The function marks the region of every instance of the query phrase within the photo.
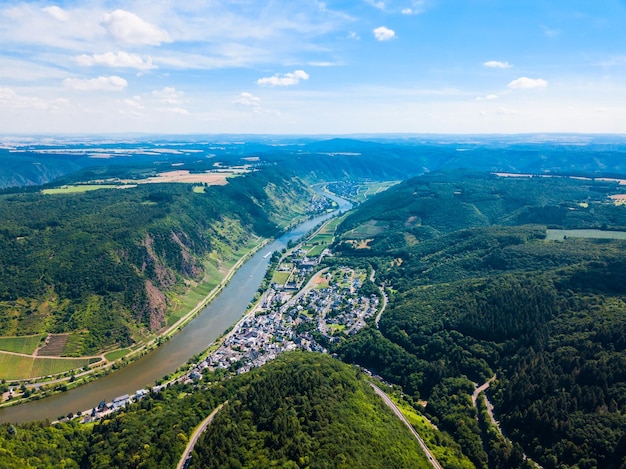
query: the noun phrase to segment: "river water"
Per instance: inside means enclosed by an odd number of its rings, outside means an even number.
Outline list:
[[[137,390],[154,385],[155,381],[172,372],[187,362],[189,358],[205,350],[226,330],[241,318],[259,287],[269,265],[270,257],[266,253],[284,249],[290,241],[299,239],[322,221],[338,213],[334,212],[304,222],[263,248],[253,256],[237,271],[223,291],[197,316],[167,342],[148,354],[127,366],[106,376],[87,384],[57,395],[11,407],[0,409],[0,423],[7,422],[19,423],[28,421],[49,419],[54,420],[61,416],[96,407],[101,400],[109,402],[114,398],[126,394],[132,394]],[[339,204],[339,211],[348,210],[352,205],[343,199],[329,196]]]

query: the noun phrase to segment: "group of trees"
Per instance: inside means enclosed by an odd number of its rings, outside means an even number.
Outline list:
[[[492,396],[505,433],[545,467],[618,467],[626,462],[626,394],[624,390],[626,355],[624,240],[567,239],[561,242],[545,240],[545,225],[556,221],[548,207],[567,207],[558,227],[598,227],[600,222],[615,230],[626,225],[626,211],[604,200],[606,187],[591,182],[562,179],[537,179],[515,180],[464,174],[460,175],[432,175],[408,181],[361,205],[339,229],[346,235],[336,243],[343,257],[333,262],[371,262],[390,293],[390,303],[380,321],[380,330],[366,329],[342,343],[336,351],[345,360],[366,366],[420,399],[427,400],[426,412],[458,441],[477,467],[510,467],[520,449],[493,440],[477,425],[476,414],[469,397],[475,385],[497,374]],[[369,249],[358,249],[344,241],[356,226],[373,222],[387,224],[388,229],[374,236]],[[517,226],[520,219],[535,225]],[[589,206],[576,205],[585,199]],[[447,202],[456,197],[464,201]]]
[[[207,378],[193,388],[188,385],[173,385],[162,393],[152,394],[123,410],[92,425],[81,425],[76,420],[52,426],[46,423],[18,425],[0,425],[0,466],[7,469],[29,467],[99,468],[104,467],[135,468],[170,468],[176,466],[194,428],[220,404],[228,401],[196,444],[190,467],[301,467],[428,468],[429,463],[410,433],[363,379],[359,371],[325,355],[294,352],[283,355],[264,367],[213,385]]]
[[[19,335],[43,332],[68,332],[87,329],[90,333],[82,353],[92,354],[111,344],[127,345],[138,327],[157,329],[164,325],[167,306],[166,293],[184,293],[185,280],[200,280],[204,275],[203,262],[212,252],[220,259],[227,259],[253,236],[276,235],[285,219],[303,214],[310,193],[303,184],[289,175],[269,167],[231,179],[226,186],[208,186],[204,193],[195,193],[187,184],[147,184],[124,190],[104,189],[74,194],[44,195],[40,193],[16,193],[0,196],[0,217],[3,221],[0,238],[0,335]]]

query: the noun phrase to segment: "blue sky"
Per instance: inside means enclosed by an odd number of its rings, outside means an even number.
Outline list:
[[[626,0],[343,0],[315,1],[193,0],[20,2],[0,0],[0,133],[107,133],[111,132],[329,134],[372,133],[514,133],[539,132],[626,133],[626,33]]]

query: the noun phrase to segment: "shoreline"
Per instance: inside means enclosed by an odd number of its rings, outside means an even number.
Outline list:
[[[140,345],[134,350],[120,358],[109,362],[105,361],[96,363],[93,368],[73,375],[55,378],[47,381],[27,382],[40,379],[43,377],[24,379],[6,380],[17,384],[13,386],[14,392],[20,388],[22,384],[29,390],[41,388],[45,386],[63,386],[63,389],[51,389],[44,391],[44,394],[36,394],[25,397],[13,394],[9,401],[5,397],[9,392],[4,394],[0,403],[0,409],[11,407],[55,395],[94,381],[127,366],[155,349],[179,332],[216,298],[219,294],[229,283],[234,275],[245,262],[275,238],[258,238],[258,242],[252,245],[228,270],[225,275],[216,286],[187,313],[175,323],[165,328],[162,333],[145,343]],[[288,226],[292,226],[298,222],[294,221]],[[104,353],[100,356],[104,357]]]

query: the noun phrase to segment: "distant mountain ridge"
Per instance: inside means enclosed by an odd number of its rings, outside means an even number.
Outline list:
[[[403,180],[423,173],[445,169],[465,169],[527,173],[626,175],[626,139],[618,136],[552,135],[526,135],[522,136],[420,136],[355,138],[341,137],[326,139],[286,137],[241,136],[239,141],[236,137],[189,137],[166,137],[101,142],[97,140],[84,142],[68,141],[24,145],[0,149],[0,188],[47,184],[63,176],[88,167],[150,165],[159,170],[176,165],[211,167],[216,164],[277,165],[291,170],[308,181],[348,179],[371,180],[393,179]]]

